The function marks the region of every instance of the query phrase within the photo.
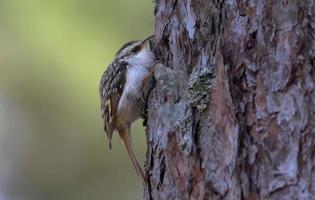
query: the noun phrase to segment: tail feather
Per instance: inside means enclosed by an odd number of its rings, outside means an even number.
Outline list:
[[[138,175],[142,178],[143,182],[144,184],[145,182],[145,176],[142,168],[134,152],[130,143],[129,136],[129,134],[127,134],[123,136],[120,134],[121,137],[125,147],[127,150],[129,156],[136,171]]]
[[[132,149],[130,145],[126,144],[128,145],[125,144],[127,150],[131,160],[136,171],[139,176],[141,176],[141,177],[143,180],[144,182],[145,178],[144,173],[142,168],[139,163],[139,162]]]

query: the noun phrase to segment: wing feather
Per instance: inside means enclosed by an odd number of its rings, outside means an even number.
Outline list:
[[[117,62],[117,59],[109,66],[103,74],[100,83],[99,91],[101,102],[101,114],[104,124],[104,130],[106,131],[109,142],[109,147],[111,150],[111,141],[113,132],[115,129],[115,119],[117,111],[117,107],[126,81],[126,75],[127,63],[123,62]]]

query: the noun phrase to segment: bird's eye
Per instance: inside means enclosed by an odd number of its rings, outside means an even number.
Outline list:
[[[141,46],[137,46],[132,49],[132,53],[137,53],[143,48]]]

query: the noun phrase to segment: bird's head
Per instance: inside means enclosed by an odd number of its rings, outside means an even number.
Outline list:
[[[124,45],[120,48],[116,54],[116,59],[118,59],[122,61],[127,63],[132,66],[136,66],[138,65],[146,67],[151,67],[153,66],[155,61],[155,57],[153,53],[152,44],[153,36],[151,36],[146,39],[142,41],[138,40],[129,42]]]

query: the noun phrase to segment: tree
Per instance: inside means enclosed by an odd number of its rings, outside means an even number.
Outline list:
[[[148,112],[146,170],[148,180],[145,190],[145,199],[199,199],[315,199],[315,67],[315,4],[313,0],[281,0],[277,1],[265,0],[260,1],[254,0],[195,0],[157,0],[155,13],[156,19],[155,45],[160,64],[155,67],[156,85],[150,96],[148,104]]]

